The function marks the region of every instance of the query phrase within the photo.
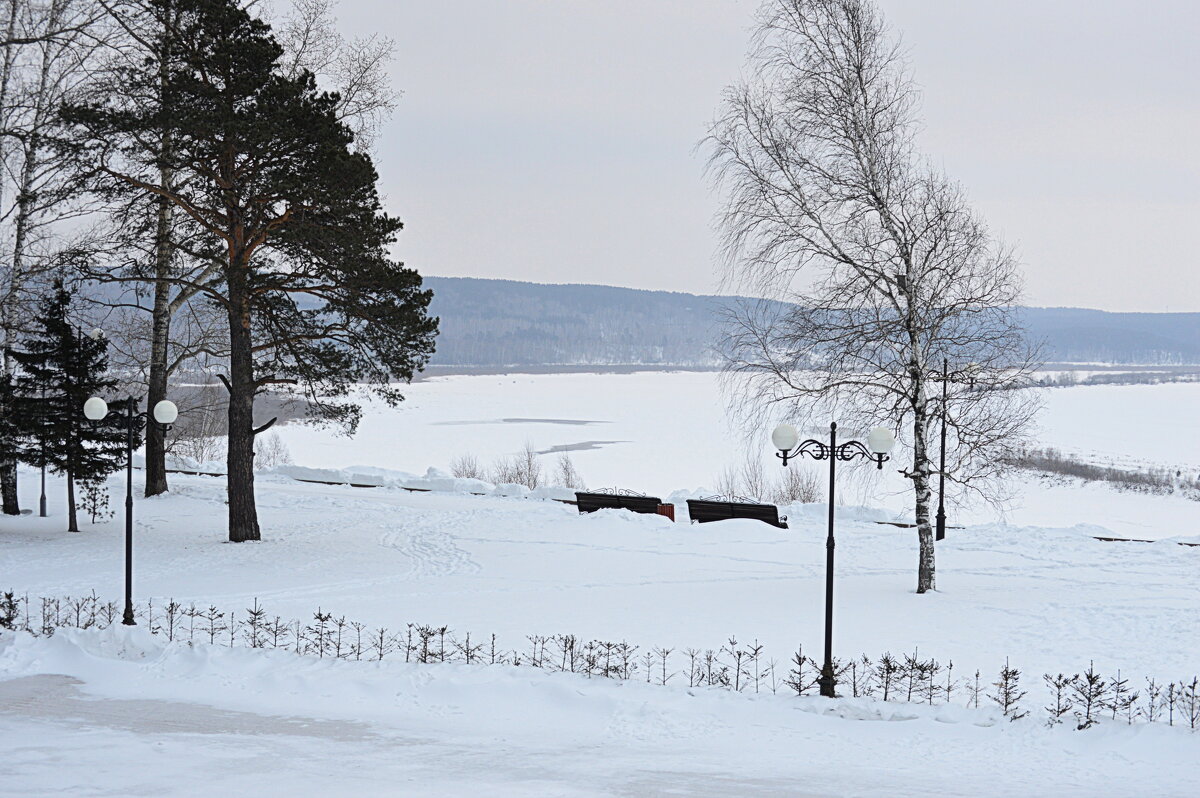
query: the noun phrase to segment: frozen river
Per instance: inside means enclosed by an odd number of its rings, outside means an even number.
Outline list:
[[[485,466],[530,444],[541,452],[569,451],[577,468],[590,487],[621,487],[665,495],[677,489],[712,488],[723,469],[742,463],[750,446],[770,470],[778,467],[767,442],[772,421],[750,437],[733,428],[728,420],[718,374],[707,372],[645,372],[629,374],[529,374],[439,377],[408,386],[407,399],[398,409],[369,404],[357,434],[352,438],[293,424],[280,429],[297,465],[335,468],[366,465],[419,473],[432,466],[444,469],[458,456],[472,454]],[[1038,439],[1044,444],[1090,460],[1128,465],[1150,463],[1200,470],[1200,384],[1045,389]],[[1174,497],[1136,497],[1095,486],[1074,490],[1020,481],[1004,518],[1015,523],[1065,523],[1070,519],[1115,526],[1126,534],[1161,537],[1167,529],[1183,534],[1200,506]],[[903,515],[908,505],[904,481],[889,471],[880,482],[870,474],[846,486],[846,502],[885,505]],[[963,513],[974,522],[997,516],[990,508],[974,508]]]

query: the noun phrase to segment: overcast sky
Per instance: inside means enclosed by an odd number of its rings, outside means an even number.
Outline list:
[[[339,13],[346,33],[380,31],[398,42],[393,82],[404,94],[378,145],[379,166],[390,209],[406,222],[398,254],[421,274],[595,283],[704,293],[716,289],[714,215],[720,202],[703,180],[703,156],[695,150],[718,106],[721,91],[742,69],[755,0],[461,0],[455,2],[343,0]],[[924,149],[962,183],[994,231],[1017,248],[1027,271],[1027,304],[1147,311],[1200,311],[1200,243],[1200,4],[1194,0],[1002,0],[878,0],[893,27],[901,33],[924,96]]]

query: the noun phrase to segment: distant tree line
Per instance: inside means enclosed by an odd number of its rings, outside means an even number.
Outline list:
[[[722,362],[717,349],[725,313],[739,298],[585,285],[554,285],[491,279],[427,277],[425,282],[436,293],[430,310],[441,319],[438,350],[431,363],[438,366],[484,366],[644,365],[654,367],[716,367]],[[1167,365],[1200,364],[1200,314],[1143,314],[1055,308],[1022,308],[1017,315],[1031,339],[1044,343],[1044,356],[1050,362]],[[1100,385],[1108,380],[1099,375],[1084,382]],[[1133,375],[1119,382],[1136,381]]]

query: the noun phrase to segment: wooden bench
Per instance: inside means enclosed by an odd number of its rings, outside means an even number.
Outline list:
[[[637,513],[652,514],[658,514],[661,499],[627,492],[576,492],[576,503],[580,513],[588,513],[603,509],[626,509]]]
[[[696,523],[703,523],[734,518],[745,518],[761,521],[782,529],[787,529],[786,517],[780,516],[776,506],[749,502],[725,501],[706,499],[702,500],[688,500],[687,503],[691,520]]]

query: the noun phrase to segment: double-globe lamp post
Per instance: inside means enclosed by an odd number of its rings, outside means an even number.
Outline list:
[[[125,414],[114,417],[113,422],[119,426],[123,426],[126,432],[127,464],[127,493],[125,501],[126,520],[125,539],[125,605],[122,623],[126,625],[135,625],[132,598],[133,507],[133,457],[135,434],[152,421],[162,427],[165,432],[178,418],[178,409],[174,403],[164,400],[155,405],[151,414],[136,411],[138,401],[131,396],[127,401]],[[108,406],[104,399],[93,397],[85,401],[83,410],[85,417],[93,423],[102,422],[108,415]]]
[[[836,675],[832,663],[833,587],[835,541],[834,530],[836,464],[839,460],[848,461],[861,457],[873,461],[881,469],[895,443],[895,438],[891,430],[880,426],[872,429],[865,444],[853,440],[837,443],[837,423],[831,423],[828,443],[811,439],[799,443],[799,435],[795,427],[789,424],[781,424],[772,432],[772,441],[785,468],[790,460],[805,454],[816,461],[829,460],[829,482],[827,539],[824,662],[818,682],[821,696],[835,698]]]

